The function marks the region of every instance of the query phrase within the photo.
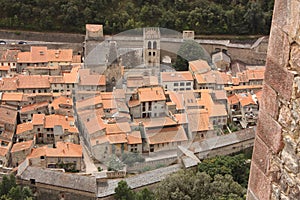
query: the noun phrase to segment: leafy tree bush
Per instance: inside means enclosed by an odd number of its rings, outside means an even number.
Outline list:
[[[212,177],[213,177],[220,174],[220,175],[224,175],[228,174],[232,176],[234,180],[235,181],[242,185],[243,187],[247,188],[248,180],[250,169],[250,163],[246,160],[250,158],[248,156],[248,158],[243,154],[237,154],[239,155],[231,156],[219,156],[212,158],[203,160],[202,163],[199,164],[198,168],[199,172],[205,172],[211,176]]]
[[[228,1],[212,0],[195,0],[191,1],[175,0],[148,0],[144,1],[138,0],[126,0],[120,1],[114,0],[110,1],[104,0],[90,0],[86,1],[78,0],[37,0],[33,1],[23,0],[0,0],[2,11],[0,14],[0,27],[47,31],[79,32],[84,33],[86,23],[99,23],[104,25],[104,31],[109,34],[118,33],[129,29],[150,26],[156,26],[163,27],[180,31],[190,29],[196,30],[196,34],[268,34],[270,27],[274,0],[259,0],[255,1],[249,0]]]
[[[0,200],[31,200],[33,199],[33,195],[31,190],[29,189],[31,188],[25,187],[17,186],[15,177],[12,173],[9,177],[5,175],[4,175],[1,183],[0,184]]]
[[[186,171],[183,170],[171,175],[161,182],[158,187],[156,191],[155,195],[158,200],[163,200],[167,199],[172,200],[189,200],[226,199],[231,199],[242,200],[247,190],[233,180],[232,176],[228,174],[224,176],[218,174],[213,178],[209,175],[204,172],[199,172],[195,174],[191,171]]]

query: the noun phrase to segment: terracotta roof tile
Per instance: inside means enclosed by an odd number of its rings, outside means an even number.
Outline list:
[[[56,148],[45,146],[34,149],[33,149],[32,153],[27,157],[30,158],[34,158],[42,156],[51,157],[64,157],[62,158],[74,157],[81,158],[82,156],[82,146],[80,145],[67,142],[57,142],[56,144]]]
[[[71,49],[51,49],[47,50],[47,56],[48,62],[72,62],[73,58],[73,50]]]
[[[3,124],[3,125],[6,124],[16,124],[17,116],[17,111],[3,106],[1,106],[0,109],[0,125]]]
[[[59,125],[61,125],[64,130],[68,130],[70,132],[78,132],[77,128],[75,126],[74,128],[75,121],[73,117],[53,114],[54,115],[49,115],[45,116],[45,123],[44,128],[54,128],[54,126]]]
[[[188,117],[188,121],[190,129],[192,132],[205,131],[210,130],[212,129],[209,122],[209,116],[207,111],[203,109],[201,110],[194,110],[193,112],[189,112],[187,115]]]
[[[14,78],[2,78],[2,80],[0,80],[0,91],[16,91],[17,89],[17,77],[12,77]]]
[[[73,103],[73,102],[72,98],[69,98],[64,96],[60,96],[60,97],[54,99],[50,105],[51,106],[55,109],[53,110],[57,110],[61,108],[61,106],[67,106],[71,108],[69,109],[72,109]]]
[[[40,108],[47,107],[48,109],[49,102],[45,101],[47,102],[41,102],[33,104],[27,105],[28,106],[23,106],[20,111],[20,113],[25,113],[36,110]]]
[[[17,101],[21,102],[23,99],[23,93],[3,93],[2,96],[2,101]]]
[[[106,84],[106,80],[105,75],[95,74],[90,74],[90,69],[80,69],[79,72],[79,85],[88,86],[100,86],[98,85],[105,86]]]
[[[4,157],[4,155],[5,157],[8,152],[9,148],[4,146],[0,146],[0,156]]]
[[[21,50],[8,49],[0,51],[0,61],[3,62],[17,62],[17,56],[20,51]]]
[[[11,150],[12,153],[28,149],[32,147],[33,146],[33,142],[35,141],[31,140],[28,140],[30,141],[21,142],[14,144]]]
[[[77,67],[73,67],[70,73],[65,73],[63,74],[64,82],[67,83],[71,84],[76,83],[77,83],[78,79],[78,72],[81,67],[79,66],[75,66]]]
[[[265,69],[254,69],[252,70],[248,70],[246,71],[248,79],[251,80],[264,80],[264,77]]]
[[[194,61],[190,61],[189,64],[189,68],[192,72],[197,73],[203,73],[207,72],[211,70],[211,68],[208,64],[207,61],[203,60],[196,60]]]
[[[31,89],[46,88],[50,88],[49,76],[35,75],[20,75],[19,74],[17,84],[18,82],[18,88],[23,89]]]
[[[24,132],[33,130],[33,124],[32,122],[28,122],[26,123],[18,124],[17,127],[16,134],[19,134],[24,133]]]
[[[139,101],[141,102],[154,101],[165,101],[166,99],[164,92],[164,90],[160,87],[153,87],[149,88],[138,88]]]
[[[44,125],[45,115],[46,114],[33,114],[33,116],[32,121],[33,125]]]
[[[166,116],[166,117],[147,118],[144,118],[134,119],[134,122],[138,124],[141,123],[147,128],[154,127],[172,126],[177,125],[177,122],[170,117]]]
[[[9,71],[10,70],[10,66],[0,66],[0,71]]]
[[[149,144],[158,144],[174,142],[180,142],[187,141],[188,139],[184,130],[182,126],[178,126],[174,127],[169,127],[153,129],[146,130],[146,136],[148,140]]]
[[[140,131],[134,131],[128,134],[127,135],[128,144],[142,144],[142,140]]]
[[[128,122],[124,122],[120,123],[115,123],[109,124],[105,124],[106,129],[106,133],[109,134],[127,133],[131,132],[131,130],[130,126]]]
[[[192,74],[188,71],[184,71],[180,72],[161,72],[161,81],[164,82],[168,82],[185,81],[193,81],[193,79]]]
[[[86,24],[86,30],[93,32],[97,32],[102,30],[103,29],[103,25],[95,24]]]
[[[111,135],[107,135],[107,138],[111,145],[112,144],[116,144],[127,143],[126,134],[115,134]]]

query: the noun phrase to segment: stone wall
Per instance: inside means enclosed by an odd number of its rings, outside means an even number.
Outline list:
[[[85,35],[81,34],[61,33],[41,32],[24,31],[4,30],[0,30],[0,38],[5,39],[16,40],[20,40],[39,41],[53,42],[72,43],[83,43],[84,41]]]
[[[265,200],[270,199],[275,200],[300,199],[300,120],[300,20],[300,0],[275,0],[273,19],[266,63],[265,84],[263,90],[263,95],[261,104],[251,168],[247,200]]]

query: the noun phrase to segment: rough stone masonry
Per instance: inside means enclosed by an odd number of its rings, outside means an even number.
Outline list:
[[[249,200],[277,200],[300,199],[300,0],[275,0],[272,24],[266,63],[265,82],[256,136],[251,168],[247,198]]]

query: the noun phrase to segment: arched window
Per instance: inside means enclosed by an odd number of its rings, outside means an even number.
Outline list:
[[[149,41],[148,44],[148,49],[151,49],[151,41]]]
[[[155,40],[153,43],[153,49],[156,49],[157,47],[157,42]]]

